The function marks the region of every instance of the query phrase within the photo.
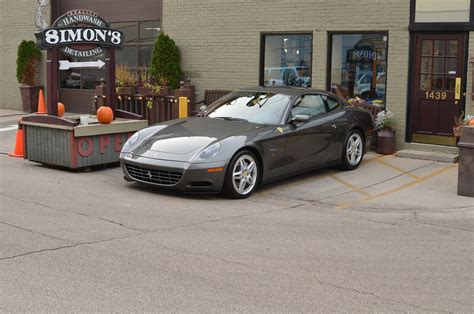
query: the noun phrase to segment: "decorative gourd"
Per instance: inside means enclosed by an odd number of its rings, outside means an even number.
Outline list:
[[[97,117],[98,121],[102,124],[108,124],[113,121],[113,112],[111,108],[107,106],[102,106],[98,108],[97,113]]]
[[[58,117],[62,117],[64,115],[65,111],[65,107],[63,103],[59,102],[58,103]]]

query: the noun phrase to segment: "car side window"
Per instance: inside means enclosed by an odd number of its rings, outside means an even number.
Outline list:
[[[323,97],[327,104],[329,112],[339,107],[340,105],[340,101],[332,97],[328,96],[323,96]]]
[[[291,111],[291,116],[293,117],[297,115],[309,115],[311,118],[320,114],[326,113],[325,105],[321,95],[316,95],[306,94],[308,95],[303,95],[298,98],[294,106]]]

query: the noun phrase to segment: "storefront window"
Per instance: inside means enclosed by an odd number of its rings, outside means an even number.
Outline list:
[[[415,0],[415,22],[420,23],[433,22],[431,23],[448,22],[469,22],[470,16],[470,4],[471,0],[448,0],[450,1],[442,0]]]
[[[385,104],[387,65],[387,34],[334,34],[331,38],[332,42],[331,53],[331,66],[330,70],[331,78],[330,87],[331,91],[344,98],[351,98],[358,97],[365,100],[370,103],[382,106]]]
[[[262,50],[264,61],[261,71],[263,79],[261,83],[265,86],[298,86],[311,87],[312,45],[312,34],[291,34],[275,35],[271,35],[264,35],[264,44]]]
[[[160,21],[144,21],[142,22],[125,22],[111,23],[111,28],[122,30],[125,39],[123,49],[116,51],[116,65],[125,65],[136,71],[139,67],[149,67],[151,60],[151,55],[154,43],[160,32]],[[95,89],[95,86],[100,85],[100,80],[105,78],[105,68],[99,69],[72,69],[65,71],[60,71],[60,88],[85,89]],[[72,58],[61,54],[61,60],[78,61],[89,61],[104,60],[103,54],[92,58]]]

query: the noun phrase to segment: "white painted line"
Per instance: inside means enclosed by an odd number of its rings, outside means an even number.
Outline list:
[[[18,129],[18,125],[11,125],[8,127],[0,128],[0,132],[6,131],[10,131],[13,130]]]

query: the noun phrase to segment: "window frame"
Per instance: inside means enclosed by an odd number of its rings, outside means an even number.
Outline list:
[[[387,92],[388,91],[387,86],[387,77],[389,70],[389,46],[390,48],[389,39],[389,30],[375,30],[373,31],[327,31],[327,51],[326,58],[327,56],[326,65],[326,91],[331,92],[331,75],[332,53],[333,35],[353,35],[376,34],[381,34],[387,37],[386,51],[385,60],[386,64],[385,66],[386,70],[385,73],[386,77],[385,90],[385,99],[383,107],[384,110],[386,108]]]
[[[264,83],[265,61],[265,36],[274,36],[295,35],[305,35],[311,37],[311,48],[310,57],[311,55],[310,70],[311,86],[312,88],[313,74],[313,65],[314,43],[314,36],[313,31],[291,31],[287,32],[260,32],[260,48],[259,69],[259,73],[258,86],[265,87]]]
[[[323,115],[329,114],[328,113],[328,109],[326,101],[324,98],[325,95],[320,93],[314,92],[309,92],[297,96],[294,101],[293,104],[290,109],[289,114],[289,118],[293,117],[292,116],[292,110],[300,105],[298,102],[300,98],[308,96],[316,96],[320,98],[322,107],[325,111],[318,113],[314,115],[311,115],[307,114],[310,116],[310,120],[313,120]],[[309,107],[304,107],[307,108]]]
[[[137,31],[137,38],[136,42],[132,43],[125,43],[123,44],[123,48],[130,47],[134,47],[136,51],[136,60],[137,67],[127,66],[131,69],[129,70],[135,71],[145,66],[140,65],[139,60],[140,62],[140,48],[143,47],[153,47],[156,41],[156,38],[154,42],[150,43],[141,43],[140,38],[141,40],[140,33],[140,25],[141,23],[152,22],[159,22],[160,26],[160,30],[158,34],[157,39],[162,30],[162,21],[160,20],[142,20],[138,21],[134,20],[131,20],[127,21],[116,21],[109,23],[113,28],[113,24],[120,23],[136,23]],[[149,68],[149,65],[148,67],[145,68]]]

